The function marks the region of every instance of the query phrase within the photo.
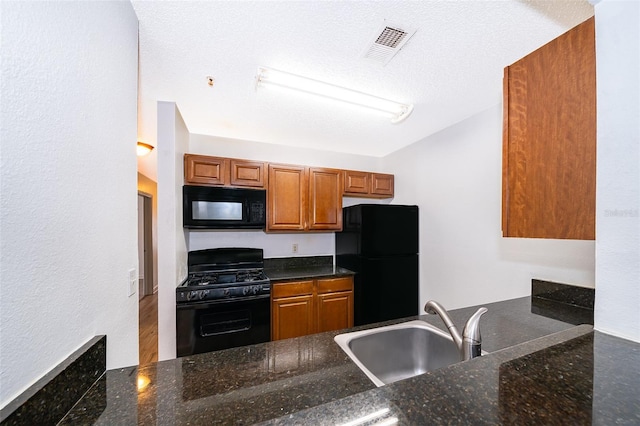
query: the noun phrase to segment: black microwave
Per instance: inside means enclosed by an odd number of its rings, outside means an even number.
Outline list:
[[[183,185],[183,224],[184,228],[207,229],[264,229],[266,222],[266,189],[251,189],[216,187]]]

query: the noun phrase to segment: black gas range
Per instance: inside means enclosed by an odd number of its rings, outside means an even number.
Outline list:
[[[270,295],[270,281],[265,275],[263,269],[263,249],[241,248],[223,248],[194,251],[188,252],[188,277],[176,288],[176,302],[180,304],[211,300],[225,300],[262,295]]]
[[[270,335],[270,281],[264,274],[263,249],[247,248],[221,248],[194,251],[188,252],[188,276],[176,289],[177,357],[269,341]]]

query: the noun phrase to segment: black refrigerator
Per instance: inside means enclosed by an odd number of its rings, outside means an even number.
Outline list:
[[[354,283],[354,325],[360,325],[417,315],[419,283],[418,279],[419,257],[418,206],[410,205],[361,204],[343,208],[343,230],[335,234],[336,265],[356,272]]]

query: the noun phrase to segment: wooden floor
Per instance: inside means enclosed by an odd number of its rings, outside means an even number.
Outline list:
[[[157,294],[144,296],[139,302],[139,364],[142,365],[158,361],[158,298]]]

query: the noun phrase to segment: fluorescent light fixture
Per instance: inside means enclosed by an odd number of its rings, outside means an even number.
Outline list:
[[[154,148],[153,146],[143,142],[138,141],[137,144],[137,156],[143,156],[149,154]]]
[[[400,103],[361,92],[338,86],[328,83],[280,71],[262,67],[259,67],[256,79],[256,89],[262,86],[268,86],[270,85],[290,89],[309,94],[323,97],[356,105],[383,112],[390,116],[392,123],[399,123],[408,117],[411,113],[413,109],[413,105]]]

